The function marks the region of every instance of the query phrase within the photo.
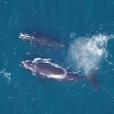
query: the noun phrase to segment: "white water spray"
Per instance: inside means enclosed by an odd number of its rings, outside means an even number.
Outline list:
[[[83,72],[83,74],[87,76],[87,75],[91,74],[91,72],[95,71],[99,68],[99,64],[102,59],[103,56],[104,58],[107,54],[107,50],[106,50],[108,39],[109,41],[109,37],[105,35],[99,34],[100,35],[92,36],[90,39],[89,37],[76,39],[71,45],[68,52],[68,55],[73,63],[74,67],[79,71]]]
[[[11,73],[7,72],[5,68],[2,70],[0,70],[0,76],[1,76],[7,80],[9,83],[11,80]]]

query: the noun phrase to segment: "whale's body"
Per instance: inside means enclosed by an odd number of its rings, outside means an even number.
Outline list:
[[[46,47],[57,48],[65,48],[68,46],[64,43],[62,43],[56,39],[47,35],[45,35],[41,33],[34,33],[30,34],[30,33],[21,32],[19,36],[19,38],[22,38],[20,39],[25,40],[37,45]]]
[[[84,79],[88,79],[88,78],[84,76],[80,76],[77,74],[70,72],[69,72],[65,69],[63,67],[56,65],[58,64],[53,63],[48,59],[37,58],[32,61],[33,60],[26,60],[21,62],[22,66],[26,69],[31,71],[33,73],[37,75],[39,74],[41,76],[46,78],[50,78],[58,80],[75,80]]]
[[[60,80],[64,78],[66,78],[64,77],[68,74],[67,73],[66,69],[63,68],[57,65],[58,64],[51,63],[49,59],[45,59],[37,58],[33,60],[34,61],[28,60],[22,61],[21,63],[24,68],[29,70],[33,72],[31,73],[35,73],[37,75],[38,74],[43,77],[47,78],[51,78],[55,79]]]
[[[21,62],[21,65],[26,69],[30,71],[34,74],[39,76],[43,78],[47,78],[57,80],[62,80],[66,81],[64,80],[70,81],[74,81],[85,80],[89,80],[93,83],[92,84],[96,87],[97,91],[99,87],[98,86],[96,82],[96,79],[92,77],[82,76],[79,75],[75,73],[71,72],[70,72],[62,67],[57,65],[58,64],[53,63],[48,59],[37,58],[32,61],[33,60],[26,60]]]

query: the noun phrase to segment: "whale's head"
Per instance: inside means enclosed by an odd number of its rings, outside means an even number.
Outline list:
[[[19,35],[19,38],[26,41],[32,41],[34,38],[32,35],[25,32],[21,32]]]
[[[26,69],[30,70],[34,69],[34,65],[31,60],[26,60],[21,62],[21,66]]]

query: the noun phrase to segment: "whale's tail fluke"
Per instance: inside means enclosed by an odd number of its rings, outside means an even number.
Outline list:
[[[99,90],[99,86],[98,82],[96,78],[96,76],[90,76],[89,78],[88,76],[88,81],[89,79],[92,85],[93,85],[97,92]]]
[[[97,81],[95,73],[94,75],[86,76],[81,76],[77,74],[70,72],[68,72],[66,78],[64,79],[72,81],[75,80],[73,81],[85,80],[90,81],[93,86],[96,90],[97,92],[99,89],[99,85]]]

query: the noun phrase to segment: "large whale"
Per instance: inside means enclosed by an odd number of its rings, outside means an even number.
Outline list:
[[[56,39],[50,36],[42,34],[43,33],[34,33],[36,32],[30,33],[22,32],[19,34],[19,38],[21,38],[23,40],[28,41],[34,44],[47,47],[55,48],[59,49],[57,48],[66,48],[67,46],[67,44],[66,43],[62,43]]]
[[[50,59],[35,58],[32,62],[32,60],[26,60],[21,62],[21,64],[25,69],[29,70],[34,74],[42,77],[43,78],[48,78],[58,80],[62,80],[66,81],[64,80],[73,81],[86,80],[90,80],[92,83],[96,88],[98,91],[98,86],[96,80],[96,79],[91,76],[81,76],[75,73],[71,72],[70,72],[64,68],[54,63],[52,63]]]

